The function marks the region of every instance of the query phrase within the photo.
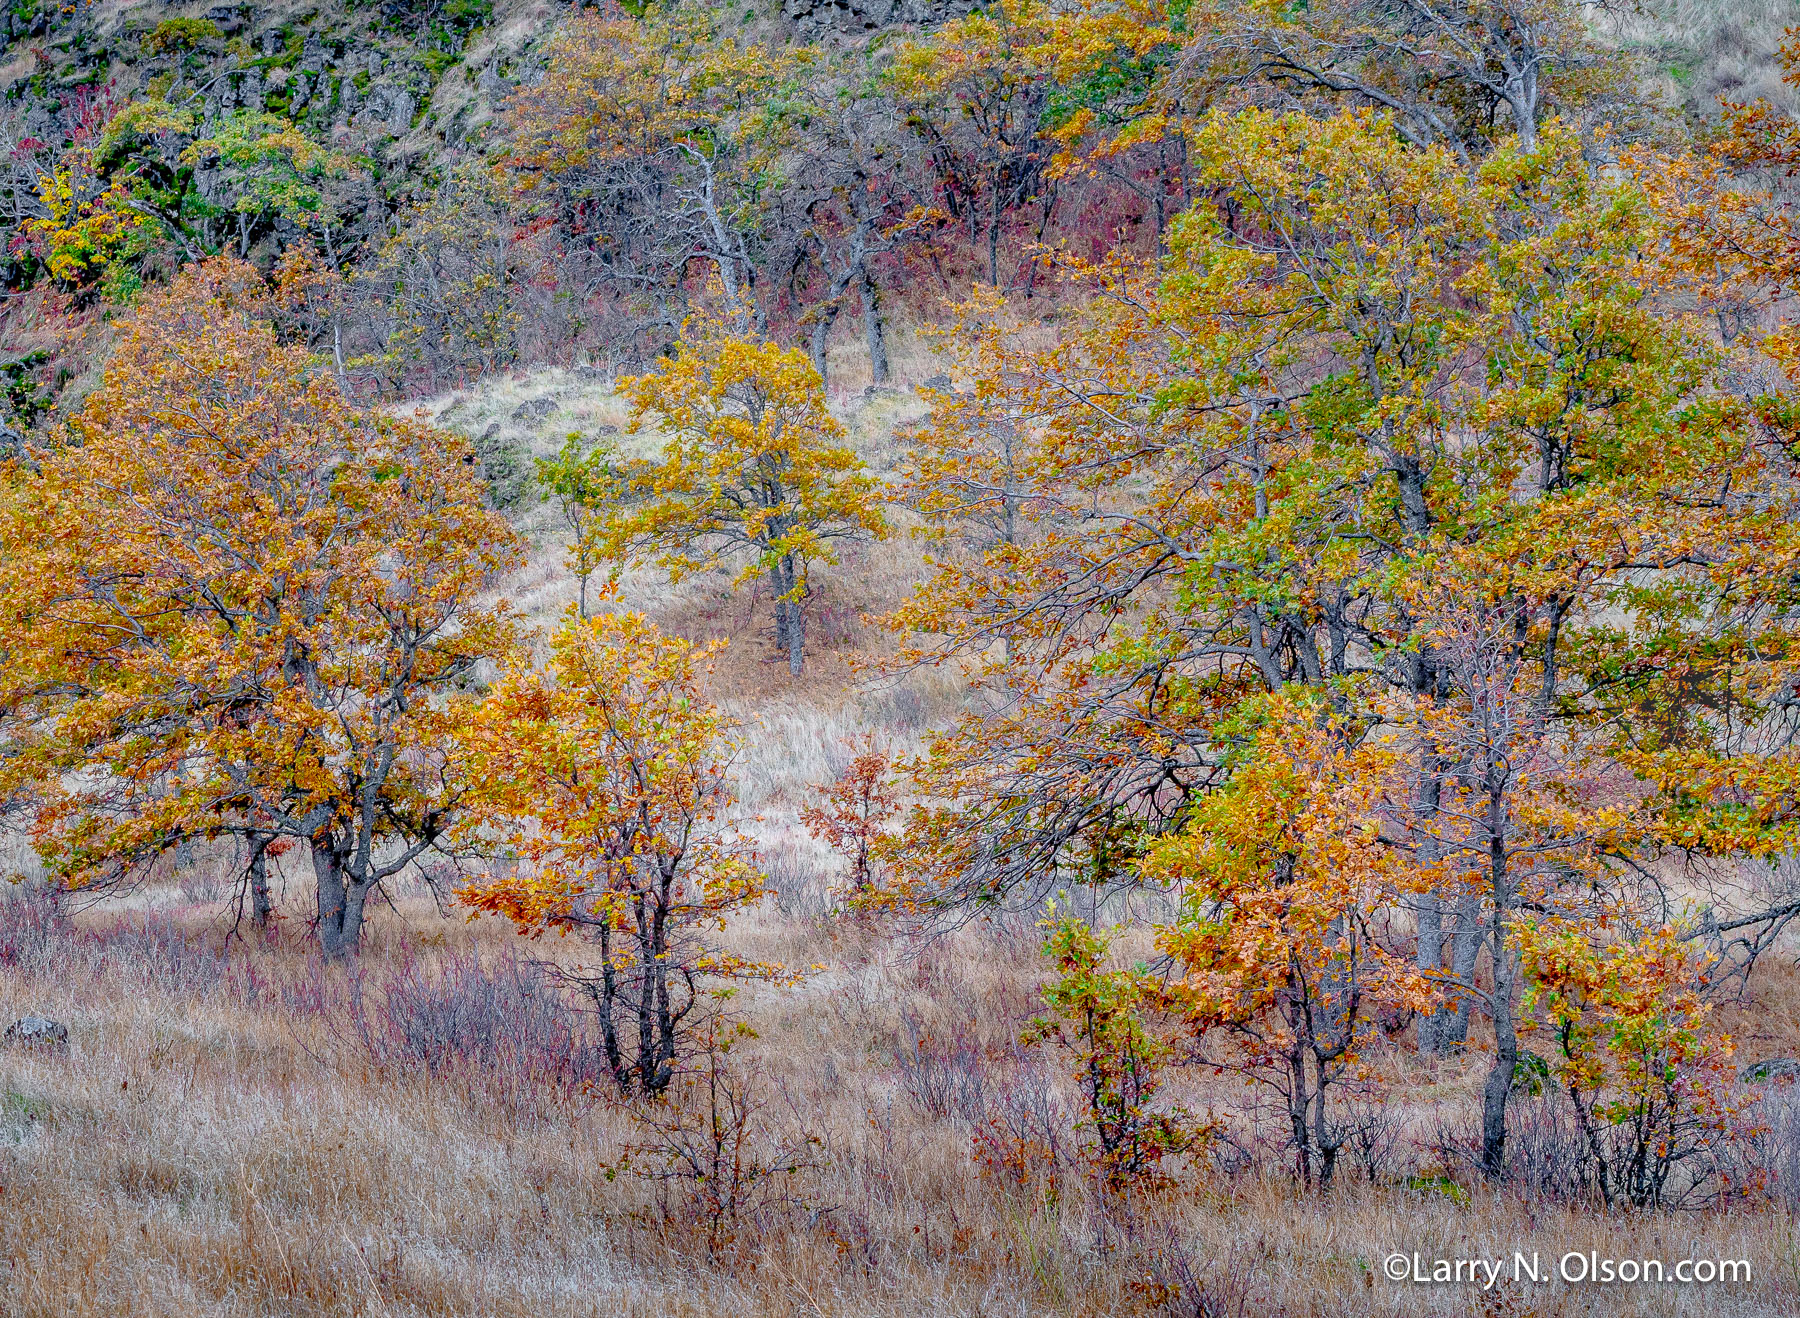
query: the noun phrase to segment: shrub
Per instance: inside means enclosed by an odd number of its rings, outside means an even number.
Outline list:
[[[1073,1159],[1067,1133],[1076,1119],[1057,1093],[1053,1077],[1041,1070],[1025,1067],[1000,1074],[984,1102],[986,1118],[972,1136],[972,1154],[983,1175],[1018,1191],[1030,1190],[1052,1204],[1061,1197],[1064,1177]]]
[[[223,33],[216,23],[206,19],[170,18],[162,21],[142,40],[145,53],[153,56],[169,51],[191,49],[205,42],[220,39]]]
[[[1566,1093],[1582,1135],[1582,1156],[1605,1203],[1649,1207],[1676,1205],[1709,1195],[1725,1168],[1723,1159],[1741,1112],[1728,1087],[1731,1038],[1716,1029],[1701,995],[1710,967],[1673,928],[1660,928],[1601,943],[1586,929],[1528,922],[1518,929],[1520,959],[1526,980],[1525,1009],[1537,1012],[1537,1027],[1553,1040],[1547,1068]]]
[[[906,1008],[901,1011],[901,1041],[894,1051],[894,1058],[903,1086],[918,1112],[940,1120],[954,1118],[975,1124],[986,1118],[986,1077],[982,1047],[965,1028],[957,1028],[948,1039],[941,1040],[920,1029],[916,1015]]]
[[[91,928],[75,926],[66,909],[66,893],[50,884],[21,883],[10,897],[0,898],[0,963],[30,976],[91,979],[108,974],[153,990],[193,997],[216,993],[227,987],[230,961],[222,946],[202,931],[192,929],[160,911]]]
[[[74,932],[64,907],[62,890],[38,881],[15,882],[12,894],[0,898],[0,965],[35,972],[47,967],[51,950]]]
[[[513,1101],[547,1088],[580,1091],[609,1073],[604,1057],[590,1037],[589,1023],[552,981],[549,973],[538,964],[508,956],[484,964],[473,952],[453,952],[432,968],[410,955],[385,977],[352,981],[355,1036],[373,1060],[394,1068],[421,1068],[432,1077],[481,1075]]]
[[[1057,1041],[1072,1059],[1086,1109],[1077,1127],[1087,1132],[1082,1148],[1109,1196],[1128,1201],[1133,1194],[1162,1189],[1170,1182],[1164,1162],[1190,1153],[1206,1133],[1206,1126],[1185,1110],[1157,1105],[1156,1097],[1173,1048],[1146,1028],[1145,1016],[1161,995],[1151,976],[1138,969],[1103,971],[1109,941],[1089,924],[1073,917],[1056,918],[1053,909],[1045,951],[1059,972],[1043,992],[1056,1017],[1035,1020],[1025,1042]]]
[[[753,1081],[730,1066],[729,1051],[738,1039],[752,1036],[747,1027],[727,1021],[715,1011],[704,1024],[704,1048],[692,1068],[680,1070],[670,1088],[627,1109],[641,1136],[607,1174],[609,1180],[621,1171],[656,1184],[658,1191],[653,1216],[657,1226],[693,1228],[704,1236],[709,1260],[740,1256],[759,1238],[774,1215],[809,1208],[805,1176],[822,1165],[820,1138],[781,1131],[770,1121]]]

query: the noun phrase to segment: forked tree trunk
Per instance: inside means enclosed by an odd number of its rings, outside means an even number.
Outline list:
[[[792,676],[797,677],[803,673],[804,623],[802,604],[797,595],[800,584],[798,573],[799,569],[792,556],[788,555],[777,561],[768,574],[775,599],[775,638],[778,651],[785,653]]]
[[[1473,893],[1459,898],[1451,939],[1451,973],[1461,990],[1453,1009],[1443,1012],[1439,1038],[1444,1050],[1459,1048],[1466,1044],[1471,1016],[1475,1002],[1473,994],[1474,974],[1485,939],[1480,898]]]
[[[872,382],[877,385],[886,384],[890,378],[890,368],[878,290],[874,281],[865,267],[861,275],[861,297],[863,312],[865,341],[870,362]]]
[[[312,856],[317,886],[317,930],[322,952],[327,961],[342,961],[355,954],[359,943],[366,901],[370,885],[347,873],[342,856],[329,845],[315,840],[312,845]]]

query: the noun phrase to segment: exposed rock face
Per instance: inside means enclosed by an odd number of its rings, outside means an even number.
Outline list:
[[[802,29],[865,32],[900,25],[922,26],[940,23],[971,12],[975,7],[973,0],[783,0],[784,13]]]
[[[24,1046],[59,1047],[67,1045],[69,1032],[66,1025],[41,1016],[26,1015],[11,1025],[0,1038],[0,1043]]]
[[[368,88],[358,122],[365,126],[378,126],[390,136],[400,136],[409,131],[418,103],[409,91],[389,83],[379,83]]]
[[[251,7],[245,4],[215,6],[206,12],[205,18],[217,25],[222,34],[229,35],[242,31],[249,23]]]

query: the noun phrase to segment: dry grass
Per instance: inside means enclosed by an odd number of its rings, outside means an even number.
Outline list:
[[[71,1024],[68,1053],[0,1051],[0,1313],[10,1315],[778,1315],[1438,1314],[1779,1314],[1800,1303],[1792,1218],[1773,1210],[1612,1217],[1431,1180],[1408,1189],[1406,1176],[1430,1155],[1410,1148],[1384,1184],[1348,1183],[1325,1198],[1297,1194],[1277,1170],[1201,1173],[1127,1232],[1098,1214],[1078,1181],[1047,1203],[1040,1185],[983,1177],[965,1114],[929,1115],[913,1097],[895,1060],[917,1037],[968,1039],[977,1083],[996,1102],[1038,974],[1028,938],[978,931],[923,949],[768,911],[737,931],[744,950],[824,967],[798,988],[759,990],[741,1005],[758,1034],[739,1064],[755,1080],[773,1125],[817,1136],[824,1162],[795,1188],[805,1204],[741,1231],[736,1253],[707,1262],[698,1234],[635,1218],[651,1205],[642,1183],[606,1174],[635,1136],[624,1110],[601,1095],[545,1093],[532,1105],[477,1066],[435,1076],[377,1061],[319,998],[322,973],[298,940],[214,958],[108,960],[91,945],[50,965],[0,967],[0,1016],[38,1009]],[[1475,1258],[1593,1249],[1608,1257],[1749,1257],[1756,1273],[1748,1286],[1472,1290],[1391,1284],[1378,1271],[1390,1250]],[[416,893],[384,916],[366,956],[365,975],[467,943],[493,959],[514,947],[499,927],[443,919]],[[219,939],[172,885],[151,898],[209,948]],[[1420,1115],[1467,1079],[1417,1075],[1404,1103]],[[1036,1062],[1032,1082],[1062,1092],[1058,1065]],[[567,959],[576,949],[560,943],[537,950]]]
[[[838,563],[815,565],[808,604],[808,657],[805,675],[795,680],[772,642],[772,614],[767,587],[757,580],[735,588],[731,571],[706,572],[672,584],[664,572],[648,568],[623,573],[618,599],[603,607],[642,610],[665,630],[699,642],[725,642],[713,659],[712,683],[744,730],[737,779],[750,833],[757,838],[790,910],[820,911],[830,904],[818,894],[829,856],[799,826],[798,811],[809,788],[842,770],[848,740],[873,730],[896,755],[914,751],[923,728],[950,722],[963,697],[961,681],[951,672],[926,672],[899,679],[875,675],[866,661],[892,648],[893,639],[876,621],[905,597],[925,574],[921,542],[910,533],[918,519],[896,506],[889,511],[895,529],[886,541],[843,545]],[[661,441],[655,431],[627,434],[628,407],[599,370],[582,368],[498,376],[421,405],[427,417],[475,437],[494,428],[530,459],[551,456],[571,432],[600,437],[627,452],[646,453]],[[506,594],[531,626],[547,627],[576,602],[577,586],[567,569],[568,531],[534,490],[510,512],[530,543],[527,565],[506,583]],[[836,405],[850,442],[878,475],[891,475],[904,447],[896,432],[924,416],[925,408],[911,387],[845,393]],[[915,334],[903,328],[895,333],[897,370],[936,368]]]
[[[1645,74],[1668,101],[1704,121],[1716,117],[1720,100],[1751,102],[1765,98],[1791,114],[1800,109],[1794,90],[1782,82],[1776,56],[1784,29],[1798,20],[1790,0],[1645,0],[1642,4],[1623,9],[1601,19],[1621,44],[1645,56]]]

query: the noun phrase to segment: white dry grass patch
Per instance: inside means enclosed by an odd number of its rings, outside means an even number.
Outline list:
[[[1800,19],[1791,0],[1646,0],[1640,4],[1597,16],[1601,29],[1625,48],[1644,55],[1653,84],[1672,103],[1707,121],[1717,116],[1720,101],[1753,102],[1762,98],[1791,114],[1800,111],[1800,95],[1783,83],[1776,57],[1785,29]]]
[[[24,836],[8,828],[0,828],[0,882],[10,879],[42,879],[43,868],[39,858]]]

